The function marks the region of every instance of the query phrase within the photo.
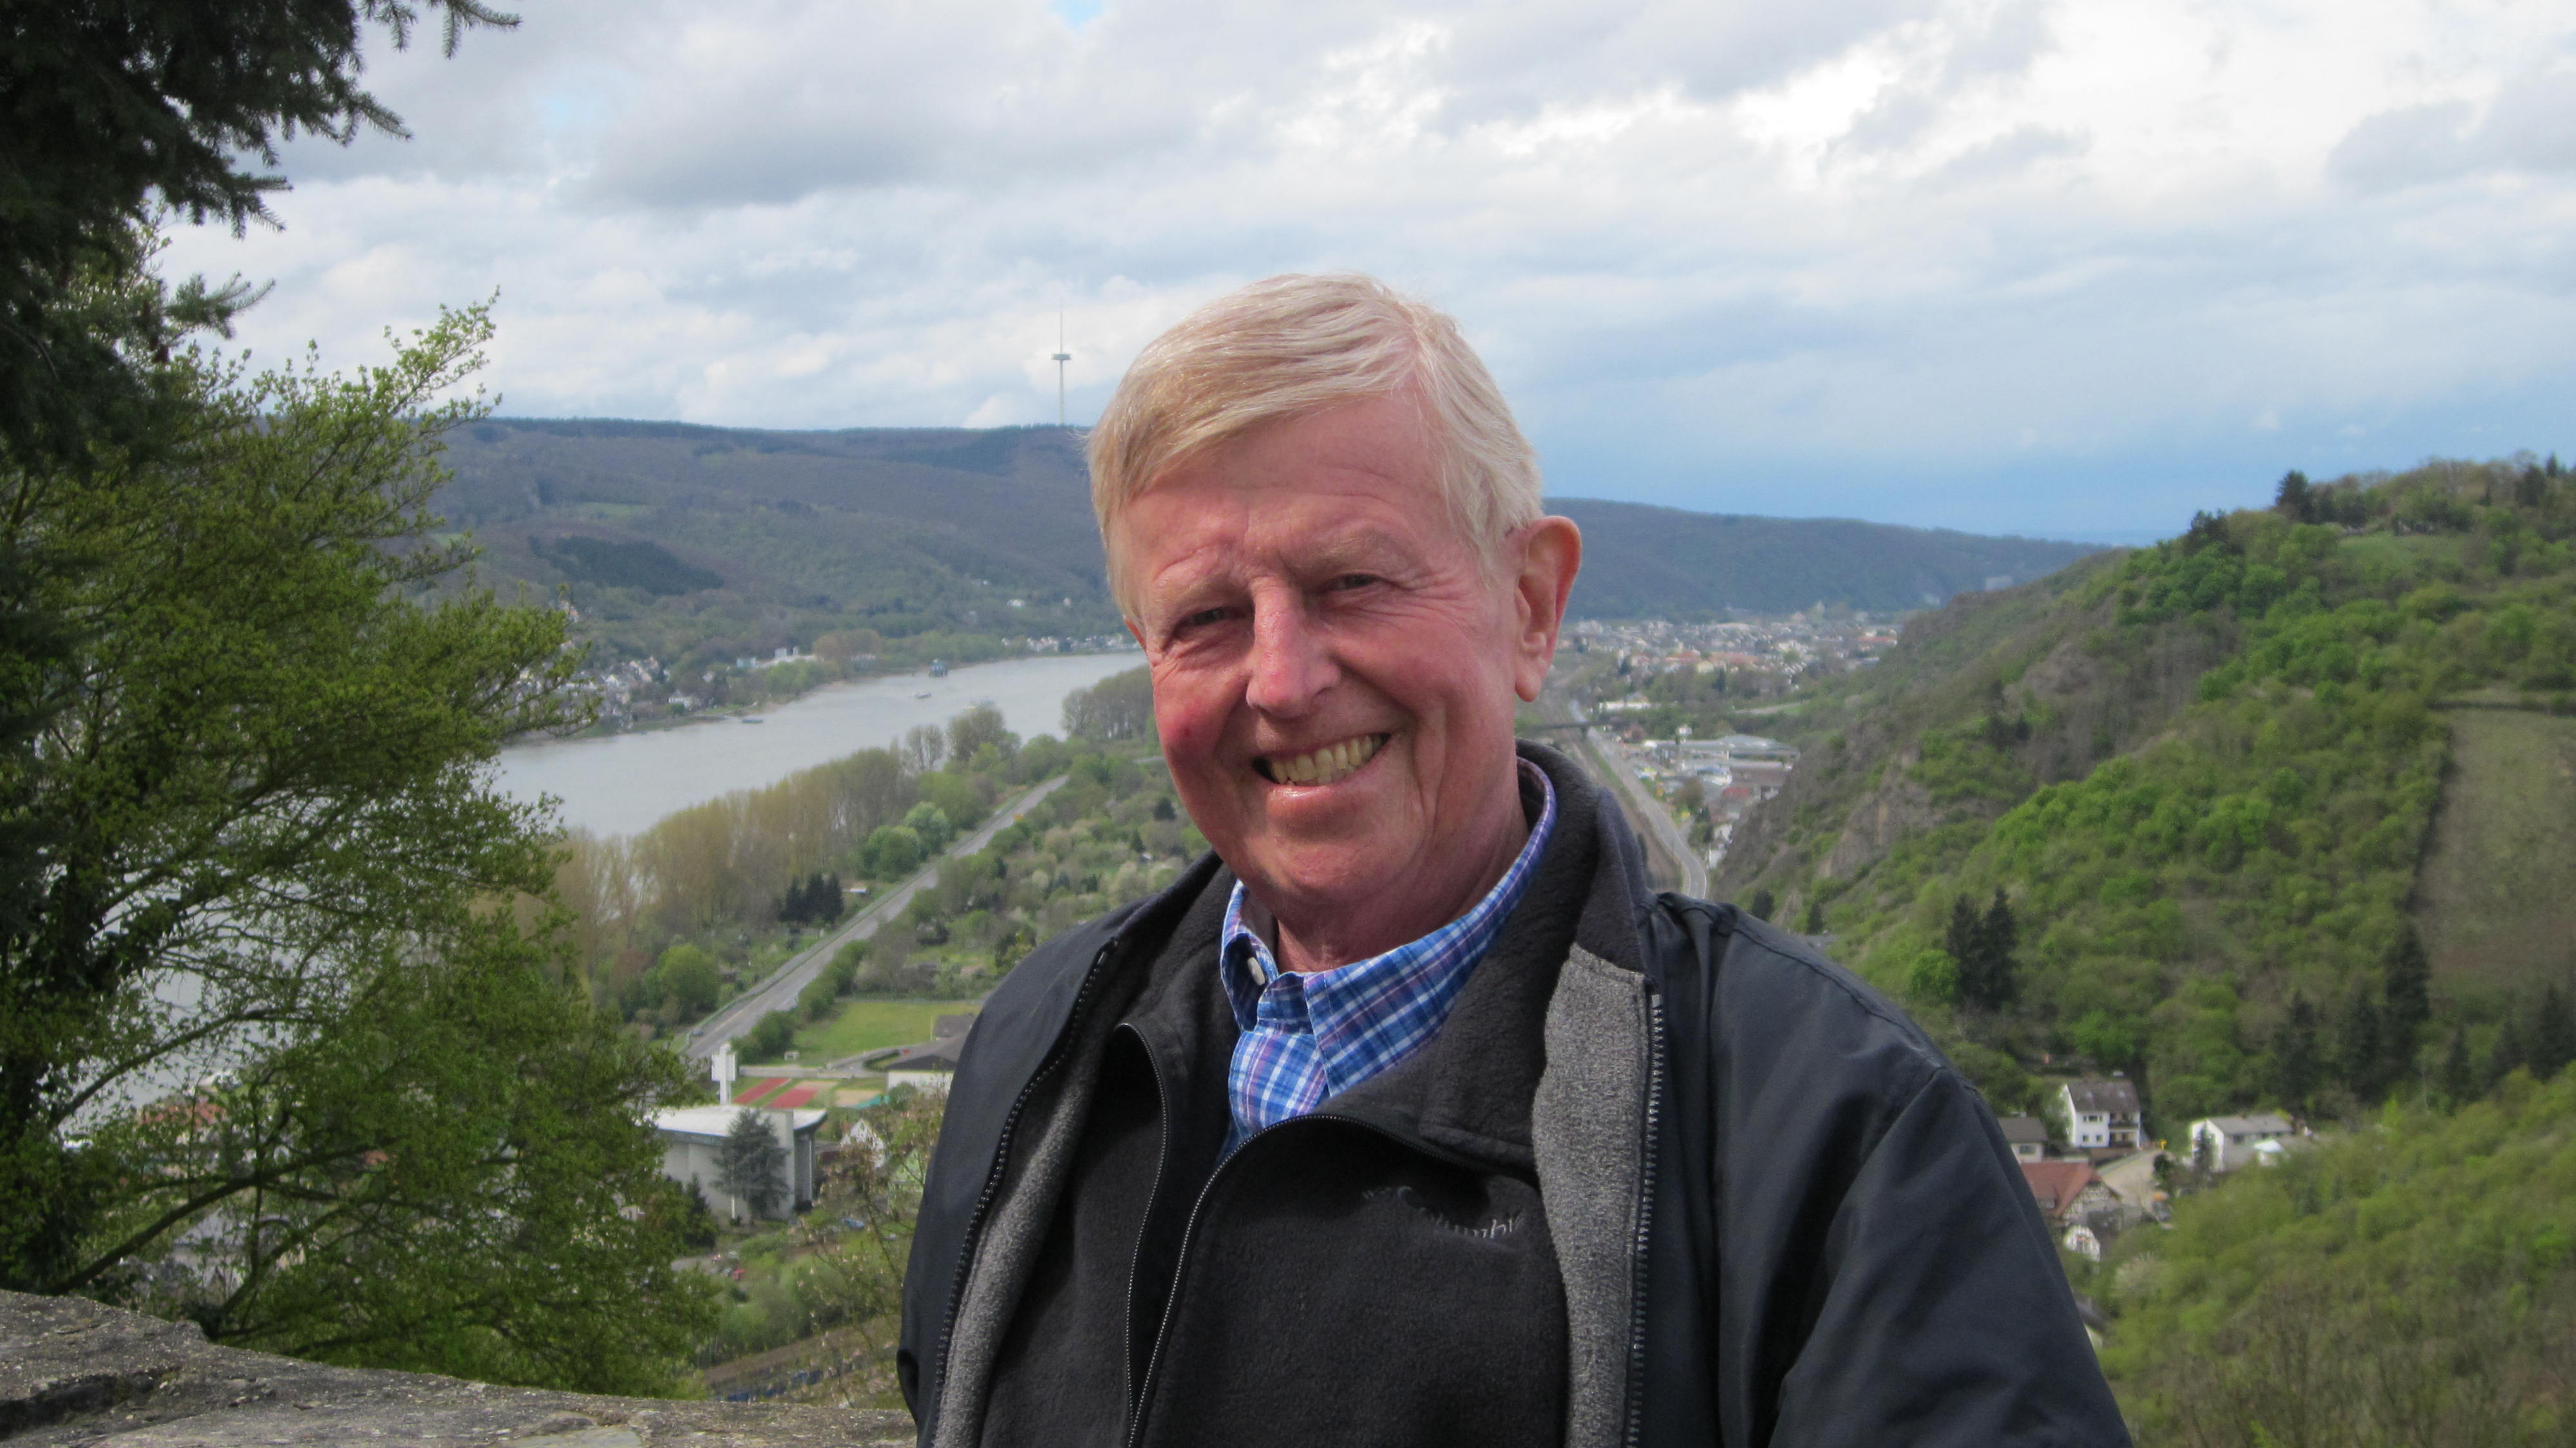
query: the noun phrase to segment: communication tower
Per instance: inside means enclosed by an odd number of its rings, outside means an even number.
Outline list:
[[[1060,308],[1059,321],[1059,350],[1050,358],[1058,364],[1059,374],[1059,427],[1066,426],[1066,365],[1071,359],[1071,354],[1064,349],[1064,316]]]

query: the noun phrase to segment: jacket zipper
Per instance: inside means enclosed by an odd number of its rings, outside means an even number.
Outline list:
[[[1632,1315],[1624,1441],[1631,1448],[1637,1448],[1642,1436],[1642,1400],[1645,1371],[1646,1335],[1646,1300],[1650,1277],[1648,1256],[1656,1182],[1660,1116],[1664,1097],[1666,1047],[1664,1009],[1660,994],[1649,983],[1650,1069],[1646,1102],[1636,1231],[1632,1262]]]
[[[1225,1171],[1260,1139],[1307,1122],[1338,1122],[1367,1130],[1408,1149],[1418,1149],[1418,1144],[1395,1132],[1356,1116],[1315,1113],[1279,1121],[1250,1135],[1218,1164],[1194,1201],[1175,1258],[1172,1280],[1143,1377],[1138,1381],[1126,1448],[1141,1446],[1146,1425],[1145,1410],[1188,1270],[1190,1248],[1205,1210]],[[1447,1153],[1430,1152],[1438,1158],[1450,1159]]]
[[[1160,1129],[1155,1169],[1146,1199],[1145,1222],[1151,1222],[1161,1184],[1167,1172],[1172,1132],[1171,1101],[1163,1079],[1161,1062],[1140,1031],[1136,1037],[1144,1050],[1157,1093]],[[1121,1354],[1125,1393],[1132,1426],[1141,1408],[1137,1393],[1139,1385],[1133,1355],[1133,1318],[1146,1234],[1140,1230],[1131,1261],[1124,1300],[1128,1318],[1127,1341]]]
[[[985,1224],[1007,1168],[1012,1142],[1019,1120],[1035,1091],[1061,1067],[1079,1034],[1105,963],[1121,942],[1114,936],[1096,953],[1058,1040],[1015,1099],[998,1135],[992,1164],[968,1222],[942,1328],[936,1393],[928,1405],[935,1416],[948,1388],[955,1326]]]

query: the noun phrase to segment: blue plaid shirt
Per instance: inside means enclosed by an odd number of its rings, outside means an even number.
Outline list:
[[[1239,882],[1230,898],[1221,933],[1220,976],[1241,1034],[1232,1055],[1228,1084],[1232,1121],[1226,1151],[1258,1129],[1313,1111],[1324,1099],[1369,1079],[1403,1060],[1437,1034],[1467,979],[1522,896],[1552,829],[1557,801],[1544,773],[1523,759],[1521,778],[1535,781],[1543,803],[1528,840],[1501,880],[1468,913],[1425,936],[1375,957],[1312,974],[1282,971],[1260,932],[1247,918],[1248,894]]]

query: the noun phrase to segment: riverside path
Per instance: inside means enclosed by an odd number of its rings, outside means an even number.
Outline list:
[[[722,1008],[692,1032],[685,1054],[694,1061],[710,1058],[720,1044],[747,1034],[763,1015],[793,1008],[803,989],[813,981],[845,942],[872,937],[882,924],[899,916],[921,888],[935,879],[937,868],[946,861],[975,853],[1067,782],[1069,775],[1057,775],[1029,789],[958,840],[948,850],[812,946],[790,958],[759,985]]]

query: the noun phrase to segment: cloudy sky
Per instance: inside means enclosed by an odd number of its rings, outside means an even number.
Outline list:
[[[498,291],[500,333],[487,378],[510,415],[663,418],[752,427],[1052,423],[1061,310],[1074,422],[1088,421],[1138,348],[1187,309],[1241,281],[1284,270],[1366,269],[1456,313],[1512,395],[1558,494],[2123,541],[2175,532],[2194,508],[2259,502],[2289,466],[2319,474],[2576,445],[2576,10],[2531,0],[1699,0],[1695,3],[1108,0],[734,0],[524,0],[517,32],[469,34],[457,57],[374,46],[370,78],[415,135],[289,148],[279,230],[184,235],[175,265],[277,282],[239,340],[272,359],[316,340],[335,365],[381,356],[380,331]]]

